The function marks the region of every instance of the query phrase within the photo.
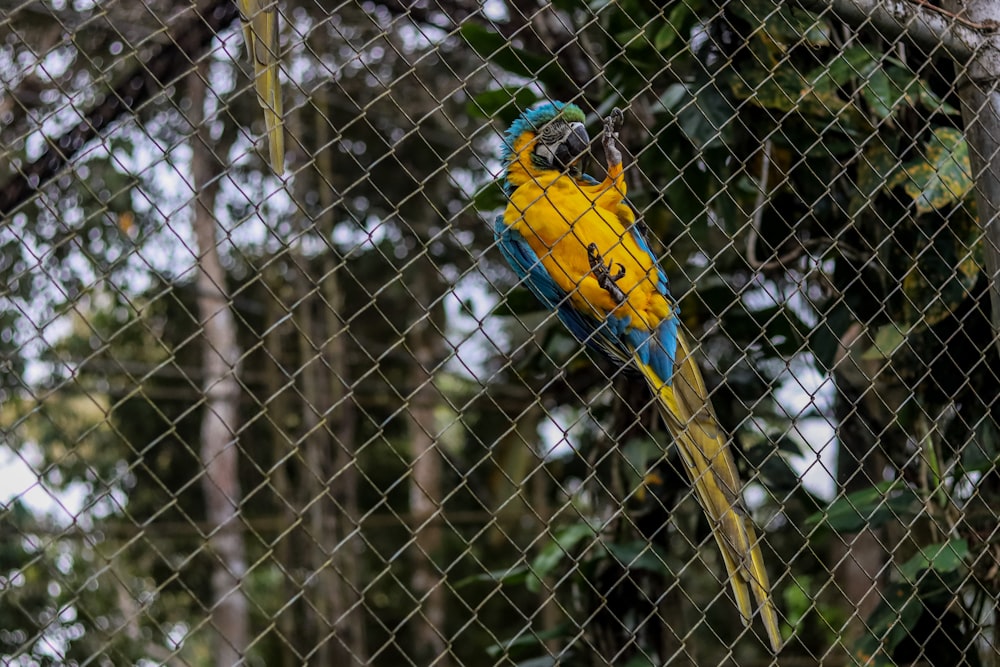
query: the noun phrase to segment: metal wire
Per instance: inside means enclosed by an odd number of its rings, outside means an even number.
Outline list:
[[[220,0],[86,3],[26,1],[0,5],[0,216],[0,665],[866,665],[998,665],[1000,382],[998,369],[1000,153],[1000,14],[992,2],[707,0],[591,2],[272,2]],[[739,467],[748,517],[759,532],[784,646],[775,655],[759,618],[741,621],[712,532],[651,391],[636,372],[582,345],[524,286],[498,250],[493,221],[506,210],[502,134],[524,110],[556,100],[578,104],[594,139],[586,170],[603,179],[602,121],[620,107],[628,200],[669,280],[718,420]]]

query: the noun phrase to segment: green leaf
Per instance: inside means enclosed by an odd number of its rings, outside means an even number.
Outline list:
[[[816,607],[816,597],[812,576],[803,574],[796,575],[789,574],[785,584],[781,588],[781,596],[783,600],[782,613],[785,622],[793,627],[797,627],[800,621]]]
[[[839,53],[830,63],[815,70],[810,75],[810,79],[825,75],[830,78],[832,85],[843,86],[860,77],[867,77],[878,65],[878,58],[871,50],[864,46],[853,46]]]
[[[496,657],[507,654],[519,649],[533,648],[542,644],[549,639],[555,639],[565,636],[569,628],[567,624],[563,623],[551,629],[538,631],[526,630],[521,634],[513,638],[501,641],[486,648],[486,653],[491,657]],[[551,663],[534,663],[533,661],[539,659],[532,659],[526,662],[517,663],[521,665],[534,664],[553,664]]]
[[[799,487],[801,483],[799,476],[785,457],[777,452],[783,448],[794,447],[798,452],[799,446],[790,438],[781,437],[777,442],[792,441],[793,444],[780,445],[776,448],[770,441],[754,445],[745,450],[744,455],[751,467],[757,471],[758,480],[769,490],[777,496],[786,495]]]
[[[915,76],[899,68],[882,68],[874,71],[861,91],[873,112],[880,118],[884,119],[890,117],[906,100],[905,90],[909,88],[915,81]]]
[[[906,343],[906,335],[899,325],[894,323],[890,323],[879,328],[876,333],[873,346],[867,350],[862,355],[862,359],[867,360],[881,359],[882,358],[888,359]]]
[[[523,87],[507,87],[499,89],[486,91],[477,95],[466,106],[467,112],[472,116],[500,120],[503,125],[507,126],[514,122],[522,111],[532,106],[538,99],[537,95],[532,91]]]
[[[528,576],[528,570],[526,566],[520,566],[518,567],[491,571],[463,578],[454,585],[456,589],[471,585],[477,583],[491,583],[503,585],[517,585],[525,582]]]
[[[628,47],[634,47],[642,44],[643,40],[637,39],[645,33],[644,29],[640,27],[634,27],[614,34],[614,40],[619,44]]]
[[[659,30],[658,30],[654,39],[654,47],[657,51],[661,51],[665,50],[671,46],[678,36],[678,33],[675,27],[669,23],[664,23]]]
[[[507,197],[503,190],[500,180],[495,180],[482,187],[473,195],[471,200],[475,210],[488,212],[503,208],[507,205]]]
[[[684,0],[682,0],[674,6],[666,20],[662,26],[657,32],[654,38],[654,48],[658,51],[664,51],[671,47],[681,34],[683,29],[687,26],[688,20],[692,15],[692,10]]]
[[[941,572],[951,572],[960,568],[969,554],[969,548],[966,540],[956,538],[944,543],[938,543],[919,548],[921,550],[899,568],[902,576],[909,580],[914,581],[919,573],[929,568]]]
[[[915,516],[920,506],[919,498],[913,490],[898,480],[881,482],[874,487],[839,497],[828,507],[810,516],[806,522],[812,525],[825,525],[837,532],[846,533],[856,532],[867,526],[877,527],[899,518]]]
[[[965,445],[961,454],[963,470],[967,472],[983,471],[993,468],[1000,453],[1000,431],[992,420],[987,418],[982,420],[975,430],[975,437]]]
[[[661,553],[647,542],[643,541],[633,541],[624,543],[607,543],[605,547],[610,555],[629,570],[641,570],[664,574],[672,574],[666,562],[666,554]]]
[[[771,14],[766,24],[771,31],[781,35],[789,45],[794,45],[801,40],[812,46],[825,46],[830,43],[831,27],[826,17],[809,11],[792,8],[779,3],[780,10]]]
[[[843,335],[854,320],[853,310],[846,301],[840,300],[832,309],[825,313],[819,313],[820,323],[810,337],[810,347],[821,371],[826,372],[832,370],[841,346],[841,340]]]
[[[789,7],[783,3],[779,3],[774,0],[737,0],[728,4],[726,9],[749,23],[752,28],[761,28],[768,41],[778,44],[785,48],[804,42],[813,46],[821,46],[829,44],[831,31],[830,25],[826,18],[811,12]]]
[[[882,119],[888,118],[893,112],[900,93],[884,69],[878,69],[872,72],[867,82],[861,90],[862,96],[874,114]]]
[[[681,83],[674,83],[669,85],[659,99],[659,103],[664,111],[672,112],[684,102],[693,98],[685,84]],[[660,111],[660,109],[655,109],[654,112]]]
[[[961,111],[941,99],[929,86],[922,78],[920,82],[919,101],[925,108],[933,113],[942,113],[948,115],[960,115]]]
[[[856,642],[853,653],[857,663],[866,667],[892,667],[894,664],[891,659],[892,650],[913,630],[923,611],[923,606],[911,584],[890,584],[882,593],[883,600],[866,621],[866,633]]]
[[[901,172],[897,173],[889,183],[890,187],[903,183],[905,192],[914,200],[918,213],[927,213],[965,199],[973,187],[967,142],[961,132],[953,128],[939,127],[933,131],[933,137],[926,143],[924,156],[906,164]]]
[[[731,86],[734,95],[739,99],[744,99],[763,108],[784,112],[796,112],[826,126],[833,118],[855,124],[857,112],[850,103],[839,95],[835,86],[827,78],[807,79],[794,68],[775,65],[775,69],[765,70],[762,66],[751,67],[743,72],[741,77],[732,81]]]
[[[570,81],[561,69],[556,59],[537,55],[522,49],[514,47],[507,38],[477,23],[467,22],[460,27],[460,33],[473,50],[486,60],[513,74],[532,80],[537,78],[550,85],[561,86]]]
[[[561,664],[562,656],[557,657],[546,655],[528,659],[517,663],[516,662],[516,667],[555,667]]]
[[[635,488],[640,485],[651,463],[660,459],[663,455],[662,445],[649,437],[637,437],[629,439],[620,449],[626,461],[625,474],[629,484],[629,488]]]
[[[596,535],[596,531],[588,523],[577,523],[558,532],[553,541],[546,545],[534,559],[530,568],[532,573],[526,581],[527,588],[534,592],[540,591],[542,579],[550,574],[571,551],[584,539]]]
[[[680,109],[677,116],[678,125],[693,145],[704,151],[725,143],[727,138],[732,131],[732,121],[736,114],[735,110],[722,93],[712,86],[706,86],[698,90],[693,104],[689,104]],[[697,165],[693,166],[700,171],[707,171]]]
[[[904,296],[902,312],[898,317],[903,321],[915,325],[933,325],[949,317],[973,293],[982,271],[983,261],[982,232],[974,213],[964,207],[951,213],[948,225],[938,229],[936,223],[919,228],[905,253],[901,253],[909,263],[903,267],[902,290]]]
[[[852,195],[849,206],[849,214],[852,218],[860,215],[873,205],[879,192],[886,187],[888,182],[899,167],[899,160],[886,145],[875,138],[865,150],[858,162],[858,169],[855,184],[855,191]]]
[[[919,102],[921,90],[926,86],[914,73],[903,67],[891,66],[872,71],[868,80],[861,90],[862,96],[866,101],[870,109],[881,119],[889,118],[902,106],[914,107]]]

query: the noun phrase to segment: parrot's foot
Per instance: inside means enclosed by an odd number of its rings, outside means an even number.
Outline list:
[[[625,267],[619,263],[617,272],[612,275],[614,262],[606,263],[596,244],[592,243],[588,245],[588,258],[592,272],[597,280],[599,286],[607,291],[617,304],[626,302],[626,295],[616,283],[626,275]]]
[[[622,164],[622,155],[618,147],[618,142],[619,132],[623,124],[624,116],[623,112],[619,108],[615,107],[604,121],[603,134],[603,144],[609,168]]]

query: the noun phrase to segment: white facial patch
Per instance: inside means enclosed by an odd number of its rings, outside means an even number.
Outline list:
[[[535,155],[551,164],[555,164],[555,147],[552,145],[542,143],[538,143],[534,151]]]
[[[556,165],[555,154],[557,149],[565,141],[571,130],[567,124],[563,122],[555,121],[544,126],[539,133],[537,143],[534,152],[537,158],[545,161],[551,165]]]

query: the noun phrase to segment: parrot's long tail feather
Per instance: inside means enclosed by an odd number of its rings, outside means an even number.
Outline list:
[[[283,109],[279,75],[279,47],[278,14],[276,5],[273,1],[267,6],[260,0],[240,0],[240,7],[244,17],[244,33],[247,47],[254,64],[255,85],[259,102],[264,111],[269,147],[269,156],[272,167],[278,176],[284,173],[284,144]]]
[[[713,534],[719,546],[739,610],[749,625],[753,615],[751,593],[756,600],[773,650],[778,653],[782,644],[776,609],[770,595],[768,578],[759,542],[752,524],[743,507],[740,497],[741,486],[734,461],[708,401],[707,391],[700,373],[683,338],[679,335],[675,371],[671,384],[666,384],[648,365],[640,364],[640,368],[658,396],[662,413],[678,448],[697,496],[710,520]]]

